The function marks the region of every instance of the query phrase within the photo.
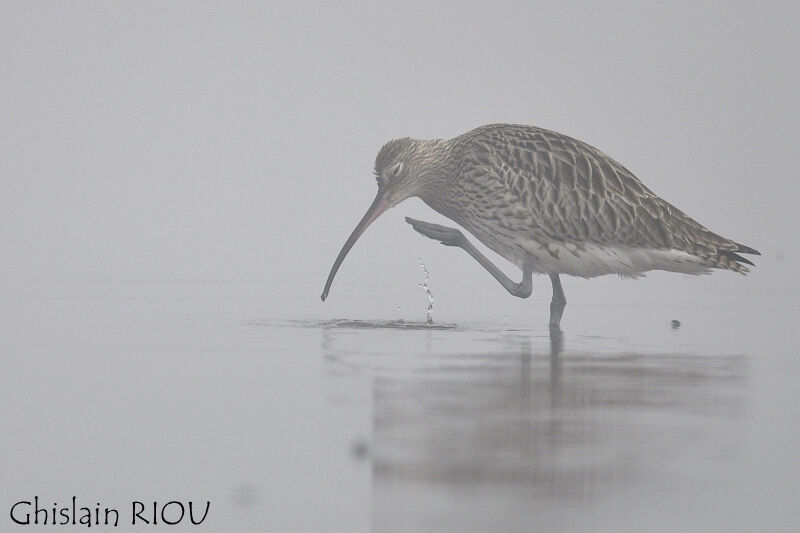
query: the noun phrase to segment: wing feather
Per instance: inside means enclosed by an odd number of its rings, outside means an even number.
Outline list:
[[[559,133],[530,126],[500,124],[481,127],[463,136],[461,144],[473,157],[465,157],[466,165],[473,165],[464,172],[499,181],[529,209],[538,227],[548,238],[559,241],[586,242],[603,245],[619,245],[667,250],[676,249],[725,263],[739,257],[726,253],[751,250],[712,232],[652,192],[628,169],[601,151],[581,141]]]

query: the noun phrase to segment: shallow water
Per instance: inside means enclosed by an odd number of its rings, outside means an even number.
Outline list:
[[[677,306],[666,319],[657,310],[658,294],[651,294],[652,305],[581,307],[581,290],[571,292],[562,334],[515,319],[472,321],[455,313],[426,325],[424,304],[414,312],[418,319],[376,318],[369,306],[334,319],[297,302],[291,289],[266,283],[4,281],[0,307],[4,353],[0,377],[5,431],[0,454],[6,458],[0,500],[9,503],[35,496],[64,504],[71,497],[126,509],[132,499],[212,501],[206,531],[323,531],[796,531],[800,478],[797,444],[800,436],[800,360],[796,355],[798,290],[709,291],[702,305]],[[682,320],[679,328],[670,326],[674,314]]]

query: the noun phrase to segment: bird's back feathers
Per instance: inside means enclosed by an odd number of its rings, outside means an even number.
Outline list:
[[[703,266],[748,273],[747,264],[753,264],[738,253],[759,254],[755,250],[714,233],[652,192],[629,170],[596,148],[565,135],[531,126],[497,124],[480,127],[452,140],[460,167],[457,173],[462,181],[461,186],[469,187],[469,180],[493,181],[505,188],[531,215],[540,235],[555,242],[607,248],[643,249],[683,252],[698,259]]]

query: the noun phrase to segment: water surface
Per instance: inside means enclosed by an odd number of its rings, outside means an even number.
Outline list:
[[[561,334],[518,319],[472,320],[451,315],[426,325],[424,302],[411,318],[382,318],[370,309],[334,318],[293,303],[292,291],[265,282],[5,282],[0,303],[4,349],[1,377],[5,434],[0,452],[7,460],[0,494],[4,503],[37,496],[60,503],[71,497],[123,507],[133,499],[212,500],[208,530],[319,531],[754,531],[795,531],[800,478],[797,456],[800,370],[795,310],[797,291],[712,292],[708,305],[675,310],[666,318],[653,306],[568,307]]]

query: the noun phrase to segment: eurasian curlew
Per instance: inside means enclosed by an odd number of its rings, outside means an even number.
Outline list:
[[[745,274],[753,263],[739,254],[761,254],[753,249],[712,232],[652,192],[626,168],[596,148],[568,136],[532,126],[493,123],[448,140],[420,140],[405,138],[391,141],[382,147],[376,158],[377,196],[342,248],[333,265],[321,297],[325,301],[338,268],[357,239],[380,214],[410,197],[419,197],[431,208],[459,224],[485,245],[523,270],[522,281],[516,284],[468,241],[461,231],[436,224],[406,218],[416,231],[445,245],[460,247],[472,256],[512,295],[524,298],[531,294],[533,272],[548,274],[554,290],[549,312],[551,328],[559,325],[566,302],[559,274],[589,278],[612,273],[634,278],[652,269],[699,275],[714,269],[726,269]]]

